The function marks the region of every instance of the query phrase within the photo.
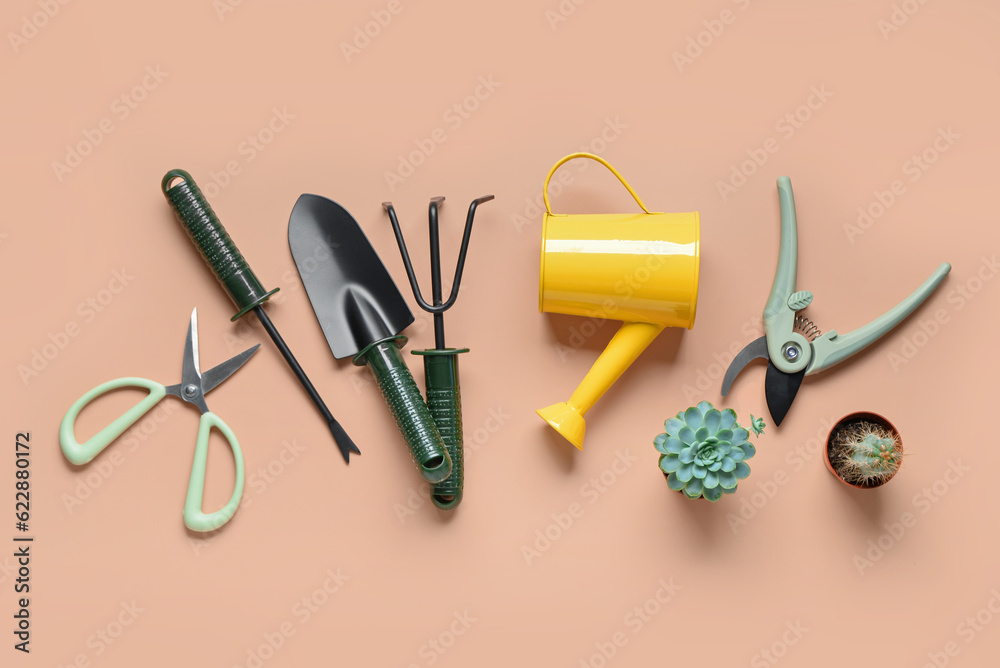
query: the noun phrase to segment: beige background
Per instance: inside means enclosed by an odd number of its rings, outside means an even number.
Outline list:
[[[1000,652],[995,439],[997,270],[998,8],[986,2],[713,1],[685,2],[415,2],[332,3],[267,0],[182,0],[166,3],[10,0],[1,11],[3,77],[0,246],[5,292],[3,428],[11,447],[0,465],[4,504],[12,505],[14,432],[32,435],[32,654],[12,651],[13,558],[1,558],[3,665],[195,666],[584,666],[694,663],[714,666],[993,665]],[[331,196],[355,214],[400,285],[405,278],[380,201],[393,199],[424,276],[427,199],[444,194],[444,264],[450,271],[467,202],[484,193],[497,198],[480,209],[460,300],[447,317],[449,343],[472,347],[462,367],[468,456],[466,501],[451,517],[433,509],[366,371],[332,361],[286,249],[287,214],[302,191]],[[536,313],[541,182],[557,158],[585,147],[607,156],[655,210],[702,212],[700,311],[693,331],[665,332],[590,414],[585,452],[577,452],[544,426],[533,409],[567,398],[618,325]],[[715,401],[726,358],[756,336],[777,253],[778,209],[774,181],[782,173],[793,178],[799,213],[799,287],[817,294],[809,313],[821,328],[848,331],[885,311],[947,259],[955,268],[939,292],[892,336],[827,375],[807,381],[781,429],[769,428],[739,493],[716,504],[687,502],[666,488],[652,443],[665,418],[702,398]],[[180,519],[198,413],[172,400],[89,466],[76,471],[59,453],[57,429],[66,407],[97,383],[128,374],[177,382],[187,317],[198,306],[205,369],[259,341],[261,353],[207,400],[242,439],[249,471],[245,504],[230,525],[207,540],[187,534]],[[158,187],[161,175],[174,166],[192,171],[264,284],[283,288],[268,312],[364,454],[345,467],[325,427],[259,326],[229,323],[233,308],[173,219]],[[817,447],[830,421],[859,409],[882,412],[901,428],[908,457],[896,481],[874,493],[850,491],[828,475]],[[567,166],[573,181],[554,201],[563,211],[631,211],[634,205],[608,174]],[[764,411],[763,366],[741,375],[728,402],[744,418]],[[222,504],[232,478],[222,444],[213,444],[208,505]],[[96,431],[137,397],[122,392],[82,416],[81,435]],[[717,185],[766,144],[769,159],[725,198]],[[441,141],[391,190],[386,176],[432,135]],[[898,179],[896,200],[862,230],[855,221]],[[356,54],[343,51],[373,17],[392,17]],[[410,332],[414,349],[432,346],[430,318],[421,312]],[[66,152],[89,137],[101,139],[78,163]],[[935,161],[922,170],[911,159],[925,151]],[[15,534],[10,507],[0,535]],[[244,143],[260,133],[262,151]]]

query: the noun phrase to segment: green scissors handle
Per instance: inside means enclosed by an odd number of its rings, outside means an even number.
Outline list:
[[[74,403],[63,418],[60,429],[60,443],[63,454],[72,464],[81,465],[88,463],[150,410],[166,395],[166,387],[158,382],[136,377],[126,377],[104,383],[90,390]],[[125,387],[135,387],[149,390],[149,395],[82,444],[77,441],[75,435],[75,421],[84,407],[103,394]]]
[[[236,435],[224,421],[212,412],[208,412],[201,415],[193,463],[183,513],[185,524],[190,530],[204,532],[215,530],[228,522],[236,512],[243,494],[244,482],[244,461]],[[234,489],[230,499],[222,509],[212,513],[203,513],[202,507],[210,432],[213,427],[219,430],[226,439],[232,450],[236,467],[236,476]]]
[[[60,428],[60,443],[63,454],[72,464],[81,465],[89,462],[147,413],[168,394],[168,389],[158,382],[138,377],[127,377],[110,381],[97,386],[86,393],[70,407],[63,419]],[[201,416],[193,464],[183,514],[185,525],[193,531],[211,531],[225,524],[235,513],[243,493],[244,481],[244,461],[238,441],[233,431],[221,418],[210,412],[205,412]],[[231,498],[223,508],[213,513],[204,513],[202,509],[209,438],[213,426],[224,436],[232,449],[236,468],[235,486]],[[112,391],[128,387],[146,389],[150,394],[83,443],[78,442],[75,435],[75,422],[81,411],[98,397]]]

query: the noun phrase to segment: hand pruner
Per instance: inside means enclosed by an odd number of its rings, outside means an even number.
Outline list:
[[[779,196],[781,227],[778,263],[771,291],[763,312],[764,335],[747,345],[732,361],[723,379],[721,394],[726,397],[735,378],[751,360],[761,358],[768,361],[765,383],[765,397],[774,425],[780,425],[793,401],[805,375],[818,373],[854,355],[884,336],[914,311],[939,285],[950,271],[951,265],[943,262],[924,283],[909,296],[881,316],[857,329],[841,336],[834,329],[823,334],[810,320],[797,313],[812,303],[813,295],[807,291],[796,291],[797,231],[795,208],[791,183],[786,175],[777,180]]]
[[[236,372],[259,349],[259,344],[214,367],[202,374],[199,369],[197,314],[196,308],[192,313],[186,339],[180,383],[168,386],[144,378],[132,377],[121,378],[104,383],[90,390],[72,405],[64,417],[60,429],[60,443],[64,455],[73,464],[80,465],[88,463],[167,395],[174,396],[197,407],[202,412],[197,438],[194,457],[183,513],[185,525],[193,531],[211,531],[220,527],[230,520],[237,510],[243,492],[244,478],[244,462],[236,435],[226,423],[208,409],[204,396]],[[231,498],[223,508],[213,513],[203,513],[202,507],[209,439],[211,428],[217,428],[228,442],[232,450],[236,467],[235,485]],[[110,424],[82,444],[76,440],[74,428],[76,418],[85,406],[103,394],[124,387],[134,387],[148,390],[150,394]]]

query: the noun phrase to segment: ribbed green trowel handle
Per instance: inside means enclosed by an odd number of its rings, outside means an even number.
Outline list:
[[[468,349],[431,350],[413,351],[424,358],[425,382],[428,408],[438,428],[452,461],[452,471],[449,477],[433,486],[431,497],[434,504],[441,509],[453,509],[462,502],[464,481],[462,412],[457,354],[467,352]]]
[[[452,461],[432,416],[403,358],[396,339],[406,337],[390,337],[369,345],[354,358],[354,364],[366,364],[371,370],[382,394],[393,414],[397,425],[409,448],[414,461],[425,480],[431,483],[438,483],[446,479],[452,471]]]
[[[233,317],[234,321],[268,300],[278,289],[269,292],[265,289],[249,266],[190,174],[183,170],[176,169],[170,171],[164,176],[161,185],[164,194],[182,225],[217,278],[222,284],[239,310]]]

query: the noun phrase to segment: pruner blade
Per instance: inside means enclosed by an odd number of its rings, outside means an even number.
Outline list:
[[[776,427],[782,423],[796,395],[805,375],[805,370],[792,373],[783,372],[775,366],[773,362],[769,362],[765,379],[765,397],[771,417]]]
[[[723,379],[721,391],[721,396],[727,396],[735,379],[744,368],[752,361],[759,358],[770,361],[767,349],[767,341],[766,336],[762,336],[744,347],[731,363],[728,368]]]

